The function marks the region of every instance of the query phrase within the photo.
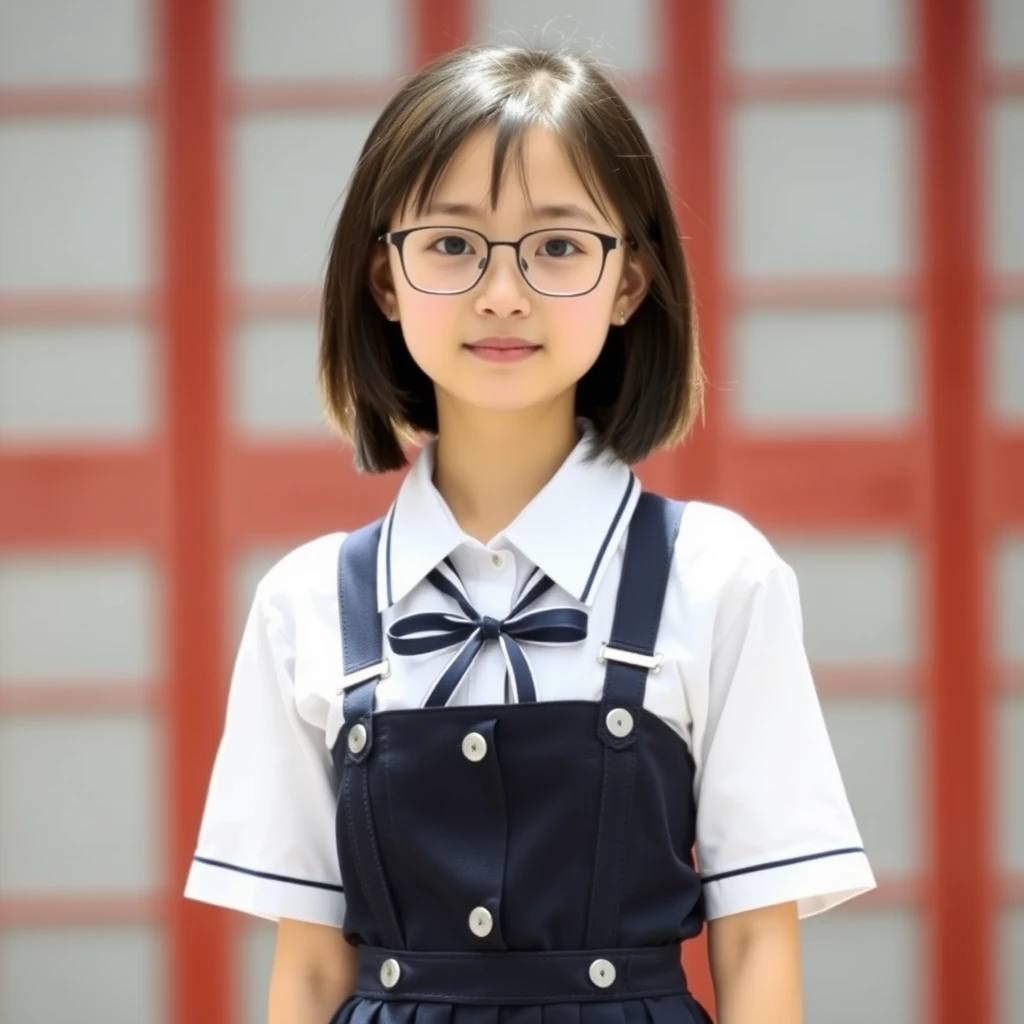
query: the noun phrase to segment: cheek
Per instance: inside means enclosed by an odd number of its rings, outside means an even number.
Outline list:
[[[433,296],[409,289],[400,296],[400,302],[403,336],[412,357],[421,368],[432,377],[431,368],[450,357],[452,349],[452,341],[460,337],[459,326],[463,317],[458,298]]]
[[[557,300],[557,304],[552,309],[549,321],[557,332],[558,347],[576,361],[591,363],[597,358],[605,342],[610,324],[611,308],[610,300],[601,294],[596,292],[591,295],[570,299]]]

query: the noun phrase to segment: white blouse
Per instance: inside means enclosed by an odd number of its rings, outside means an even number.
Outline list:
[[[685,507],[655,650],[663,656],[663,671],[649,675],[644,705],[679,734],[695,760],[696,848],[708,919],[795,900],[802,916],[818,913],[876,885],[835,761],[803,645],[801,612],[795,575],[760,532],[737,513],[695,500]],[[342,725],[342,651],[337,594],[337,556],[343,533],[312,540],[284,557],[259,583],[243,634],[231,683],[223,731],[185,896],[269,918],[284,917],[341,926],[345,904],[336,851],[335,798],[330,750]],[[538,568],[556,584],[531,607],[572,606],[589,612],[588,636],[574,645],[525,645],[539,700],[600,699],[605,671],[597,649],[609,639],[628,523],[641,489],[627,466],[609,457],[587,460],[588,432],[557,473],[509,527],[485,545],[463,533],[432,482],[434,448],[427,444],[406,477],[384,523],[378,555],[378,603],[386,629],[395,619],[419,611],[451,611],[453,605],[425,577],[449,556],[476,611],[498,619],[506,618],[529,575]],[[377,685],[377,710],[419,707],[452,656],[451,650],[416,656],[389,656],[391,674]],[[499,644],[487,643],[452,696],[452,704],[504,703],[506,666]]]

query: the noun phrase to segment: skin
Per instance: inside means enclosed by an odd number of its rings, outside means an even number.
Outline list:
[[[496,248],[483,279],[465,295],[426,295],[407,284],[396,247],[381,243],[371,258],[367,282],[384,315],[401,322],[408,351],[435,384],[439,421],[435,483],[463,530],[485,542],[506,527],[556,472],[579,438],[574,415],[575,385],[599,356],[609,327],[629,319],[648,292],[650,271],[628,248],[610,252],[599,286],[585,296],[552,298],[538,294],[523,280],[510,247]],[[589,229],[621,237],[624,228],[593,203],[555,135],[537,128],[526,138],[525,167],[526,192],[513,164],[494,209],[488,196],[494,137],[486,130],[467,140],[439,183],[432,208],[419,217],[406,208],[395,215],[390,231],[430,225],[471,227],[491,239],[512,240],[538,228]],[[710,956],[720,1024],[798,1024],[801,1020],[799,928],[794,903],[720,918],[709,925]],[[294,921],[280,922],[272,976],[269,1024],[324,1024],[354,988],[357,954],[336,929]],[[492,337],[520,337],[540,347],[520,362],[494,362],[473,353],[466,344]],[[571,205],[580,211],[571,216],[537,215],[543,207]]]

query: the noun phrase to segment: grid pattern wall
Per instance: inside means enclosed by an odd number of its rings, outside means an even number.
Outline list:
[[[925,127],[935,112],[931,5],[905,0],[693,0],[586,0],[316,0],[157,4],[136,0],[44,0],[0,7],[0,1024],[67,1019],[162,1024],[263,1021],[273,928],[174,904],[197,799],[179,792],[206,771],[211,724],[189,767],[188,719],[220,708],[230,657],[257,578],[284,551],[309,535],[359,523],[385,507],[395,484],[355,477],[322,420],[315,383],[316,318],[327,240],[360,146],[395,82],[428,55],[466,38],[579,43],[615,65],[673,183],[702,298],[711,385],[708,423],[688,451],[644,467],[649,485],[732,504],[764,527],[801,579],[807,642],[848,789],[881,884],[878,893],[806,925],[808,1023],[953,1024],[949,1008],[973,982],[944,980],[941,935],[959,918],[939,848],[950,834],[937,758],[959,759],[978,803],[979,910],[962,912],[990,937],[991,1005],[971,1016],[980,1024],[1011,1024],[1024,1014],[1024,772],[1024,191],[1024,13],[1016,0],[960,5],[976,27],[974,227],[979,251],[964,255],[965,387],[977,371],[978,401],[964,427],[976,440],[969,541],[980,554],[975,587],[960,603],[982,623],[979,676],[963,683],[964,723],[978,710],[988,759],[934,723],[958,705],[936,661],[935,581],[946,587],[935,475],[940,362],[930,215],[923,195],[937,174]],[[189,10],[207,9],[213,94],[205,180],[218,198],[214,226],[174,197],[175,154],[193,146],[170,122],[168,89],[187,80],[172,60]],[[188,254],[168,252],[179,219],[215,251],[206,268],[214,301],[199,308],[210,339],[211,392],[188,392],[178,359],[190,337],[167,304]],[[197,510],[215,567],[178,568],[188,501],[178,459],[202,461],[213,483]],[[189,581],[210,581],[217,643],[205,661],[181,660]],[[193,401],[211,450],[181,441]],[[227,973],[205,997],[190,979],[216,976],[220,955]],[[215,678],[211,686],[186,678],[197,664]]]

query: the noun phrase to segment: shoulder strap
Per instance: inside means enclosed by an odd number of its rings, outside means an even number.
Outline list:
[[[602,646],[602,657],[607,663],[603,697],[598,706],[597,733],[603,744],[604,765],[586,937],[587,948],[608,948],[617,945],[627,846],[636,782],[636,741],[648,672],[660,670],[660,657],[654,650],[684,504],[644,492],[640,497],[630,523],[610,642]]]
[[[660,671],[660,657],[654,649],[685,503],[646,492],[640,496],[630,523],[610,640],[602,647],[601,656],[607,663],[604,691],[605,700],[617,706],[642,706],[648,671]]]
[[[377,609],[377,559],[383,518],[360,528],[348,535],[342,543],[338,560],[338,597],[342,637],[344,678],[341,686],[346,689],[365,679],[373,678],[374,668],[380,668],[378,675],[387,675],[387,668],[383,658],[383,633],[381,616]]]

